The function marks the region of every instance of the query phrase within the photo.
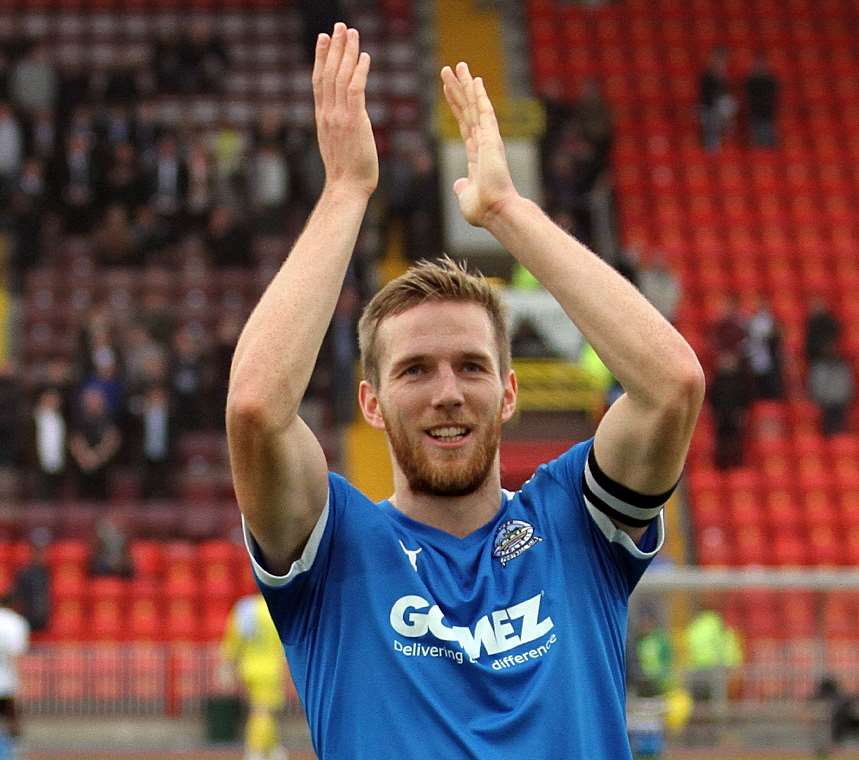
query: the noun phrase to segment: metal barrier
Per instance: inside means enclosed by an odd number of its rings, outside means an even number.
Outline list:
[[[100,716],[159,716],[188,717],[200,715],[206,698],[227,693],[216,679],[219,661],[218,644],[157,644],[153,643],[103,644],[44,644],[36,646],[19,661],[20,688],[19,704],[26,715],[95,717]],[[302,712],[292,681],[288,680],[286,690],[288,711]]]

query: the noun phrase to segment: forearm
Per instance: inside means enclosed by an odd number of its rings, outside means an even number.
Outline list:
[[[334,190],[325,190],[290,254],[256,305],[239,338],[232,363],[227,405],[265,410],[266,418],[277,427],[286,425],[296,413],[309,381],[322,341],[331,318],[354,247],[367,205],[367,195]]]
[[[700,367],[692,350],[683,338],[634,287],[611,267],[552,222],[535,203],[517,196],[504,203],[488,221],[486,227],[507,250],[536,277],[555,298],[630,396],[646,404],[661,404],[669,394],[700,374]]]

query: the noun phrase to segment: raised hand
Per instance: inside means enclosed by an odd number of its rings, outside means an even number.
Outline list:
[[[445,96],[457,121],[466,150],[468,172],[466,177],[456,180],[453,189],[458,198],[461,211],[468,222],[475,226],[485,226],[506,201],[518,195],[510,175],[504,146],[493,107],[486,92],[481,78],[473,78],[466,63],[459,62],[455,72],[447,65],[441,71]]]
[[[378,183],[379,167],[375,142],[365,102],[365,91],[371,56],[366,52],[360,52],[359,31],[337,22],[331,35],[319,34],[312,78],[318,143],[326,174],[326,188],[372,194]]]

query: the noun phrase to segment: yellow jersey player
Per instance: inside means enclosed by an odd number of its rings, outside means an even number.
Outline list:
[[[235,675],[241,682],[246,692],[249,705],[249,713],[245,731],[245,760],[287,760],[287,753],[280,744],[276,714],[284,705],[285,660],[281,642],[262,596],[257,594],[241,598],[235,604],[229,616],[221,650],[226,675]]]

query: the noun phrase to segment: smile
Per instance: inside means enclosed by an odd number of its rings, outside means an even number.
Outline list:
[[[446,444],[456,444],[466,439],[470,434],[470,430],[464,426],[441,426],[429,429],[424,432],[437,443]]]

